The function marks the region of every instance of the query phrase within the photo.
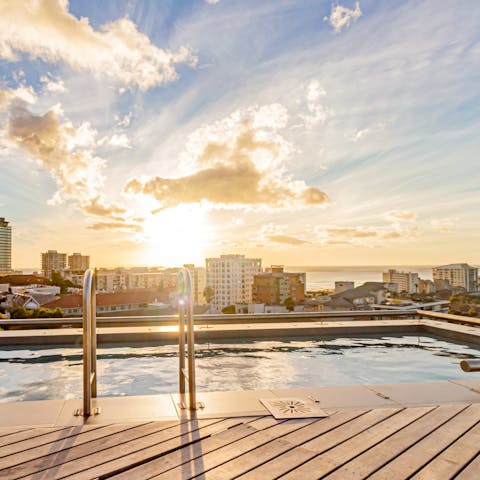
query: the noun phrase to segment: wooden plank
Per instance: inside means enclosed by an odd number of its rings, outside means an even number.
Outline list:
[[[100,425],[95,428],[84,428],[88,426],[78,426],[72,427],[52,435],[57,435],[57,437],[50,437],[48,443],[36,445],[36,438],[29,441],[21,442],[24,447],[29,444],[30,448],[9,455],[0,459],[0,471],[4,469],[58,452],[70,448],[101,438],[146,424],[147,423],[132,423],[130,424]],[[41,440],[45,440],[45,435]]]
[[[131,440],[128,440],[128,434],[123,440],[127,439],[108,448],[100,451],[90,450],[87,455],[74,459],[70,458],[53,468],[49,468],[31,476],[30,479],[46,479],[50,480],[67,477],[71,479],[92,479],[115,472],[119,469],[141,460],[150,459],[152,451],[162,454],[186,444],[200,439],[222,429],[227,428],[229,424],[234,423],[236,419],[223,420],[219,419],[201,419],[177,424],[167,429]],[[120,435],[113,435],[113,441]]]
[[[293,433],[270,442],[263,446],[224,463],[216,468],[205,473],[203,478],[210,479],[220,479],[225,480],[245,473],[272,459],[277,459],[279,455],[286,454],[295,448],[297,454],[303,454],[296,447],[302,444],[302,449],[312,456],[319,450],[326,450],[372,425],[377,423],[397,413],[399,409],[379,409],[373,410],[342,425],[334,429],[330,429],[322,435],[322,431],[313,432],[308,442],[303,431]],[[303,447],[310,444],[313,445],[314,453],[309,449],[303,449]],[[323,422],[318,421],[315,423],[321,426]]]
[[[140,480],[149,479],[154,476],[179,466],[186,462],[193,460],[234,442],[259,431],[284,422],[284,420],[277,420],[270,416],[259,419],[253,418],[253,421],[247,423],[241,424],[205,439],[200,442],[189,445],[156,459],[141,465],[135,468],[132,468],[110,478],[113,480]]]
[[[402,479],[413,474],[432,460],[436,456],[465,433],[474,425],[480,421],[480,404],[474,404],[469,407],[453,418],[419,442],[379,470],[370,478],[377,480],[387,478],[390,480],[397,480]]]
[[[275,427],[265,430],[206,455],[197,461],[191,461],[153,478],[165,480],[169,479],[174,480],[191,478],[192,471],[195,475],[201,475],[201,478],[223,478],[224,472],[221,467],[228,462],[252,451],[256,454],[262,447],[266,448],[273,443],[278,448],[285,450],[292,448],[292,435],[301,440],[306,441],[317,436],[319,432],[333,431],[337,427],[357,417],[362,416],[366,412],[360,411],[345,411],[324,419],[311,419],[313,423],[301,424],[289,430],[284,429],[291,421],[285,424],[281,428]],[[234,477],[234,471],[228,471],[229,478]]]
[[[0,452],[2,447],[15,443],[54,432],[62,430],[67,427],[41,427],[27,430],[23,430],[0,438]]]
[[[154,477],[156,479],[172,479],[176,480],[185,479],[189,479],[199,474],[204,479],[205,472],[227,461],[255,448],[313,423],[316,419],[296,419],[294,420],[288,420],[272,427],[255,433],[219,449],[197,458],[191,461],[187,457],[185,463],[175,468]]]
[[[28,439],[5,446],[0,448],[0,466],[3,457],[9,456],[13,454],[27,450],[46,444],[88,431],[97,429],[103,427],[100,425],[84,425],[82,426],[68,427],[52,432],[48,432],[41,436]]]
[[[438,407],[367,451],[352,460],[331,474],[328,478],[355,479],[364,478],[377,470],[450,419],[468,406],[464,405],[447,405]],[[301,475],[305,472],[305,479],[312,478],[312,473],[317,467],[321,469],[321,466],[316,464],[315,459],[303,465],[286,476],[284,479],[303,478]]]
[[[418,480],[432,480],[436,479],[441,480],[448,478],[452,478],[466,465],[480,453],[480,424],[477,424],[454,443],[411,478]],[[480,478],[480,468],[477,471],[477,479]]]
[[[19,427],[11,428],[4,427],[0,428],[0,438],[2,437],[16,433],[25,432],[23,431],[31,430],[31,428],[17,428]]]
[[[372,446],[431,411],[435,407],[420,407],[402,410],[363,431],[330,449],[331,444],[324,436],[320,436],[307,448],[301,445],[279,457],[268,462],[240,477],[243,480],[265,480],[278,477],[299,466],[317,456],[320,452],[325,452],[321,457],[327,459],[323,470],[315,471],[315,474],[324,475],[335,468],[343,464],[355,456],[365,451]],[[339,436],[338,440],[343,439]]]
[[[5,469],[0,472],[0,479],[4,475],[10,479],[18,478],[61,465],[62,463],[83,457],[92,453],[100,452],[105,449],[118,446],[130,440],[159,432],[170,426],[180,424],[176,421],[165,425],[164,422],[156,422],[140,425],[107,437],[94,440],[87,443],[58,451]]]
[[[455,480],[478,480],[480,477],[480,455],[477,455],[468,465],[465,469],[460,472],[455,478]]]

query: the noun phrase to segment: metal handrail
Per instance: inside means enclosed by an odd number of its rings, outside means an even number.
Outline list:
[[[204,408],[204,404],[196,401],[195,353],[194,330],[193,300],[192,283],[190,272],[186,269],[182,269],[178,274],[179,296],[178,302],[179,310],[179,376],[180,408],[184,409],[195,410],[200,408]],[[187,343],[188,373],[185,366],[185,317],[187,321],[187,331],[186,329]],[[187,405],[185,401],[186,387],[186,381],[188,381],[188,386],[189,400]]]
[[[463,360],[460,362],[460,366],[463,371],[468,372],[480,372],[480,360],[476,359],[469,359],[467,360]]]
[[[87,417],[91,415],[100,413],[98,408],[92,409],[92,398],[97,398],[97,378],[96,355],[97,340],[96,337],[96,295],[95,276],[93,270],[89,269],[85,272],[84,278],[83,291],[83,410],[75,414]]]

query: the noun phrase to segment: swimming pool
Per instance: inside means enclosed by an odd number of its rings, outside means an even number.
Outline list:
[[[445,380],[457,378],[472,378],[472,374],[463,373],[458,366],[462,358],[480,358],[480,350],[474,345],[462,345],[439,338],[413,335],[397,336],[358,336],[350,338],[291,338],[287,340],[231,341],[199,342],[196,347],[197,390],[202,391],[277,389],[307,386],[342,385]],[[59,346],[51,348],[39,347],[3,347],[0,351],[0,402],[13,401],[74,398],[82,396],[82,352],[80,348]],[[178,392],[178,346],[142,343],[127,346],[116,344],[99,347],[97,352],[98,364],[98,396],[142,395]]]

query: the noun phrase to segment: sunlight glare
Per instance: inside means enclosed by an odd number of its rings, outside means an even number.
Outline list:
[[[187,263],[194,263],[199,266],[203,265],[206,247],[209,239],[209,232],[207,216],[205,211],[200,205],[180,205],[174,208],[151,215],[145,220],[144,227],[145,250],[144,255],[144,260],[147,265],[178,266]]]

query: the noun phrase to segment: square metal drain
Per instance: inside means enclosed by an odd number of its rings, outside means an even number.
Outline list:
[[[261,402],[276,419],[302,418],[317,417],[326,417],[329,415],[326,413],[315,404],[308,400],[299,398],[280,398],[259,399]]]

